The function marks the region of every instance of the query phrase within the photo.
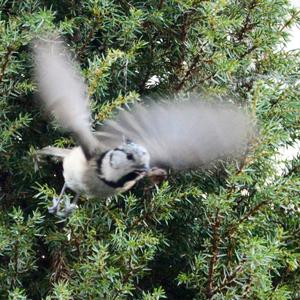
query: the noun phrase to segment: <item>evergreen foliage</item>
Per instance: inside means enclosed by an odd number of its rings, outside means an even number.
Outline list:
[[[300,21],[299,12],[289,6],[288,0],[162,0],[158,1],[68,0],[0,0],[0,129],[0,299],[142,299],[147,300],[166,299],[300,299],[300,180],[299,157],[288,164],[284,175],[277,175],[275,157],[279,147],[290,145],[299,139],[300,93],[300,57],[298,51],[284,51],[283,46],[288,39],[287,29]],[[201,92],[232,96],[256,116],[260,130],[260,137],[241,162],[212,170],[172,174],[160,187],[151,187],[145,181],[129,193],[104,201],[80,199],[80,207],[69,219],[62,221],[47,213],[47,207],[63,184],[60,165],[50,162],[41,165],[38,172],[34,172],[34,150],[49,145],[69,147],[74,143],[68,134],[62,134],[54,123],[50,124],[35,101],[36,86],[32,78],[31,40],[54,31],[61,35],[80,64],[88,84],[96,126],[113,114],[114,109],[139,101],[149,95],[166,95],[191,92]],[[159,80],[151,83],[154,76]]]

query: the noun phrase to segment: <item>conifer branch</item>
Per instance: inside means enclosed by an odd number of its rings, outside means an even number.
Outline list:
[[[243,25],[239,32],[237,34],[237,39],[239,42],[243,40],[243,39],[246,34],[247,33],[253,29],[257,24],[256,22],[252,23],[251,20],[251,16],[252,10],[258,5],[257,0],[252,0],[254,1],[251,1],[248,8],[248,12],[247,14]]]
[[[9,62],[10,57],[13,51],[13,48],[12,47],[8,47],[5,56],[4,54],[3,62],[1,67],[0,76],[0,83],[2,82],[7,66]]]
[[[243,271],[243,270],[245,259],[243,259],[231,273],[225,277],[224,278],[219,286],[216,287],[213,291],[213,295],[217,293],[222,291],[224,289],[228,289],[228,288],[234,281],[237,277],[237,275]]]
[[[256,205],[247,212],[242,218],[238,220],[238,222],[230,227],[227,234],[230,237],[234,234],[239,226],[240,225],[246,221],[256,213],[263,207],[269,203],[271,201],[267,200],[264,200]]]

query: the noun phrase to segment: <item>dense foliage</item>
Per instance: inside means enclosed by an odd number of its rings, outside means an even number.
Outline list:
[[[300,57],[298,51],[285,51],[283,46],[288,39],[287,30],[294,24],[300,21],[299,12],[289,6],[288,0],[162,0],[158,1],[68,0],[0,0],[0,129],[0,299],[7,299],[279,299],[300,299],[300,183],[299,158],[289,162],[284,175],[277,175],[275,160],[279,147],[290,145],[299,138],[300,92]],[[50,161],[39,166],[39,171],[35,173],[33,161],[34,150],[47,145],[70,146],[74,144],[69,135],[63,133],[43,115],[35,99],[36,87],[32,79],[31,40],[54,31],[64,37],[81,66],[88,84],[96,126],[113,114],[114,109],[150,96],[195,92],[230,95],[246,107],[258,120],[260,135],[242,161],[212,170],[175,174],[171,172],[168,180],[158,187],[151,187],[148,182],[143,182],[128,194],[104,201],[80,199],[80,208],[68,220],[60,220],[47,212],[47,207],[62,185],[61,166]]]

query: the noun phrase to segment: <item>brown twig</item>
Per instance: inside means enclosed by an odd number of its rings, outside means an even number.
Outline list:
[[[290,26],[293,21],[297,18],[300,13],[300,10],[299,10],[293,15],[292,15],[290,19],[285,22],[279,30],[279,32],[281,32],[285,30],[286,28]]]
[[[13,261],[14,269],[14,274],[12,282],[12,288],[14,288],[16,286],[18,275],[19,274],[18,271],[19,253],[19,242],[17,239],[14,245],[14,260],[13,258],[14,262]]]
[[[245,34],[253,29],[257,23],[251,23],[251,11],[255,8],[257,4],[257,0],[253,0],[250,4],[248,8],[248,12],[245,19],[244,23],[240,31],[236,34],[238,42],[239,41],[240,41],[244,38]]]
[[[214,77],[217,73],[217,71],[214,72],[206,77],[204,78],[203,78],[196,83],[194,84],[185,91],[188,92],[192,90],[197,86],[200,85],[206,81],[209,80]]]
[[[243,298],[241,299],[245,300],[249,299],[249,294],[251,287],[252,282],[252,278],[251,274],[250,274],[246,284],[247,284],[247,286],[243,294],[242,295]]]
[[[295,165],[290,169],[283,175],[283,178],[287,178],[291,176],[292,174],[297,173],[300,169],[300,165],[296,165],[298,164]]]
[[[186,81],[187,80],[194,74],[195,70],[196,67],[200,57],[200,53],[198,53],[194,58],[192,63],[179,83],[175,88],[176,91],[179,91],[183,86]]]
[[[258,204],[249,211],[244,217],[239,220],[237,224],[234,224],[230,226],[228,230],[226,235],[230,241],[230,244],[228,245],[227,252],[227,266],[231,265],[230,264],[230,262],[233,256],[235,245],[236,247],[236,236],[234,236],[239,226],[240,225],[247,220],[257,212],[259,211],[262,206],[266,205],[269,201],[266,200]]]
[[[63,253],[63,249],[60,247],[61,248],[57,249],[52,253],[51,258],[52,259],[51,263],[51,267],[52,271],[53,271],[51,275],[50,280],[53,283],[55,283],[62,279],[68,280],[70,276],[70,270],[65,260],[65,257]]]
[[[247,220],[257,212],[261,209],[260,208],[269,203],[269,200],[265,200],[259,203],[255,206],[245,215],[237,222],[237,224],[232,225],[229,229],[227,235],[230,237],[234,234],[239,225],[240,225]]]
[[[258,46],[257,45],[253,45],[243,53],[240,57],[240,59],[243,59],[244,58],[255,50]]]
[[[12,47],[8,47],[7,50],[6,54],[4,56],[3,60],[4,62],[1,67],[0,78],[0,84],[2,81],[4,76],[9,60],[10,57],[13,51],[13,48]]]
[[[198,54],[194,56],[192,63],[188,69],[185,73],[183,77],[180,81],[175,88],[176,91],[182,90],[181,89],[187,80],[196,72],[198,67],[197,66],[199,63],[200,58],[203,53],[204,49],[208,42],[205,42],[199,50]],[[201,61],[202,63],[207,62],[211,62],[211,60],[210,58],[212,57],[213,53],[212,54],[207,61]],[[181,60],[181,66],[183,61],[184,60]],[[204,81],[206,80],[205,78]]]
[[[212,225],[212,232],[213,230],[212,237],[212,250],[211,248],[212,255],[209,263],[209,267],[207,285],[207,289],[206,294],[208,299],[212,298],[214,289],[214,276],[215,266],[217,261],[218,255],[218,250],[220,242],[220,236],[219,229],[221,222],[221,218],[219,214],[219,211],[217,210],[215,217],[214,223]]]
[[[91,28],[93,28],[89,33],[84,42],[78,51],[78,54],[77,54],[79,58],[82,58],[84,51],[89,43],[93,40],[95,32],[97,27],[95,25]]]
[[[160,0],[158,5],[157,8],[159,10],[162,8],[164,1],[165,0]]]
[[[144,91],[146,87],[146,82],[148,81],[153,68],[153,65],[151,64],[147,64],[147,70],[145,75],[143,79],[139,85],[139,89],[138,90],[141,95]],[[149,47],[149,55],[151,58],[151,62],[153,59],[153,51],[155,46],[154,44],[156,40],[157,36],[158,33],[156,32],[151,39]],[[149,26],[149,23],[146,25],[144,26]]]
[[[184,12],[182,18],[182,24],[180,28],[180,35],[179,37],[181,46],[180,49],[180,54],[179,59],[177,65],[179,70],[180,69],[182,68],[182,65],[185,59],[186,45],[187,35],[190,24],[190,22],[189,18],[192,14],[192,11],[186,11],[188,12]]]
[[[214,294],[221,291],[221,290],[225,289],[235,280],[237,275],[243,270],[243,264],[245,261],[246,260],[242,260],[239,264],[234,270],[234,271],[225,278],[224,279],[220,285],[213,290],[213,294]]]

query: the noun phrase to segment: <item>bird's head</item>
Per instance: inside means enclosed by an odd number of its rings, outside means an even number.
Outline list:
[[[109,155],[110,164],[112,168],[117,170],[121,170],[125,172],[135,172],[139,173],[145,172],[149,170],[150,162],[150,156],[148,151],[144,147],[133,142],[127,139],[121,144],[121,145],[111,151]]]
[[[138,176],[144,174],[149,171],[150,167],[150,156],[148,151],[142,146],[127,140],[120,145],[118,147],[108,151],[102,156],[97,159],[97,168],[100,175],[101,180],[105,180],[106,183],[115,186],[122,187],[126,182],[134,179]]]

